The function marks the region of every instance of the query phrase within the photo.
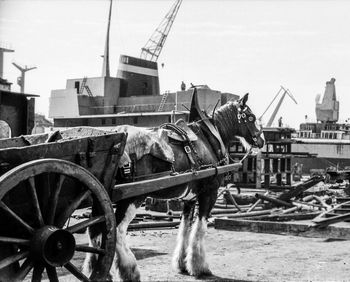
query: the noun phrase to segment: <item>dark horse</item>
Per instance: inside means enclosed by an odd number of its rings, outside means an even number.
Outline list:
[[[164,158],[158,157],[151,153],[139,157],[136,153],[134,173],[133,177],[141,179],[147,176],[166,171],[181,172],[211,167],[226,163],[227,159],[226,151],[230,142],[238,138],[246,148],[255,147],[261,148],[264,144],[262,132],[257,126],[255,116],[247,105],[248,93],[242,98],[236,102],[231,101],[217,109],[211,118],[197,110],[197,115],[192,115],[192,108],[190,118],[193,122],[184,126],[174,135],[180,135],[186,131],[192,130],[192,139],[187,137],[185,141],[170,139],[166,144],[171,150],[170,159],[175,156],[174,161],[171,163]],[[166,199],[175,198],[180,198],[184,200],[184,208],[177,238],[177,243],[173,258],[173,265],[179,271],[195,276],[207,275],[211,274],[205,255],[204,244],[204,238],[207,226],[207,219],[216,201],[220,185],[223,177],[219,175],[181,185],[138,197],[127,199],[117,203],[116,213],[117,233],[116,253],[114,265],[111,270],[111,276],[115,279],[115,263],[118,268],[120,276],[123,281],[140,281],[140,274],[135,257],[125,242],[128,225],[136,215],[136,210],[147,196]],[[134,152],[141,147],[151,150],[143,141],[137,142],[137,138],[145,129],[133,127],[123,127],[129,133],[126,147],[129,155],[128,146],[134,148]],[[149,136],[161,136],[164,131],[168,132],[174,129],[173,124],[147,131]],[[91,255],[85,259],[84,270],[88,273],[92,260]],[[198,209],[193,222],[191,216],[192,210],[197,201]],[[192,105],[197,103],[196,89],[194,89]],[[163,147],[162,153],[168,149]]]

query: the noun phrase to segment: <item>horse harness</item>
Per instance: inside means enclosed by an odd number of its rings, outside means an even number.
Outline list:
[[[193,142],[189,136],[189,134],[183,128],[176,124],[167,123],[162,125],[161,124],[160,128],[165,129],[172,131],[182,138],[180,142],[183,144],[184,150],[188,158],[191,165],[191,169],[194,170],[198,170],[203,164],[202,160],[201,160],[193,143]]]
[[[187,125],[182,119],[175,124],[169,123],[161,125],[160,128],[168,131],[168,137],[182,145],[191,166],[191,170],[195,173],[199,170],[211,167],[215,167],[226,164],[228,161],[226,154],[221,138],[214,125],[208,120],[202,120],[192,123],[198,130],[202,130],[206,138],[212,147],[219,161],[214,164],[204,164],[197,151],[194,143],[198,138],[195,132],[190,128]],[[135,173],[136,156],[132,155],[131,157],[131,162],[125,165],[118,170],[119,174],[118,178],[120,183],[131,182],[136,180]],[[155,173],[160,176],[168,175],[169,171]],[[178,173],[172,164],[171,169],[173,173]],[[149,175],[145,177],[149,177],[153,178],[157,175]],[[187,189],[186,196],[189,196],[189,189]],[[208,124],[212,125],[210,128]]]

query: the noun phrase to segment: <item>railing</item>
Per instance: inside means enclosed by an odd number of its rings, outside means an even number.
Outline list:
[[[339,140],[348,140],[350,139],[350,135],[348,134],[344,134],[344,132],[340,131],[325,132],[319,133],[314,133],[307,131],[302,131],[297,133],[297,136],[293,136],[293,137],[311,139],[320,139]]]
[[[0,48],[11,50],[13,50],[12,45],[10,43],[4,42],[0,42]]]

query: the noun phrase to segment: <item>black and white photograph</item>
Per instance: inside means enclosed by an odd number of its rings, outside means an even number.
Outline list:
[[[21,281],[216,281],[220,282],[291,281],[350,281],[350,100],[350,0],[0,0],[0,282]]]

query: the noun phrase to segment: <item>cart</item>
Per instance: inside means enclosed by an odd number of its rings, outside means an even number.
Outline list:
[[[169,173],[162,177],[137,182],[115,185],[118,163],[126,145],[127,134],[108,132],[91,128],[74,128],[50,136],[46,134],[26,136],[0,140],[0,281],[21,281],[25,279],[58,281],[58,277],[69,273],[84,281],[105,280],[113,261],[116,239],[116,224],[112,204],[124,199],[137,196],[217,174],[221,174],[236,169],[241,164],[234,164],[175,175]],[[80,233],[88,227],[96,226],[102,231],[100,247],[89,247],[82,242]],[[82,261],[74,257],[79,253],[92,253],[97,255],[97,261],[89,278],[83,275],[81,268]],[[92,207],[91,217],[80,221],[71,220],[73,213],[87,207]]]

